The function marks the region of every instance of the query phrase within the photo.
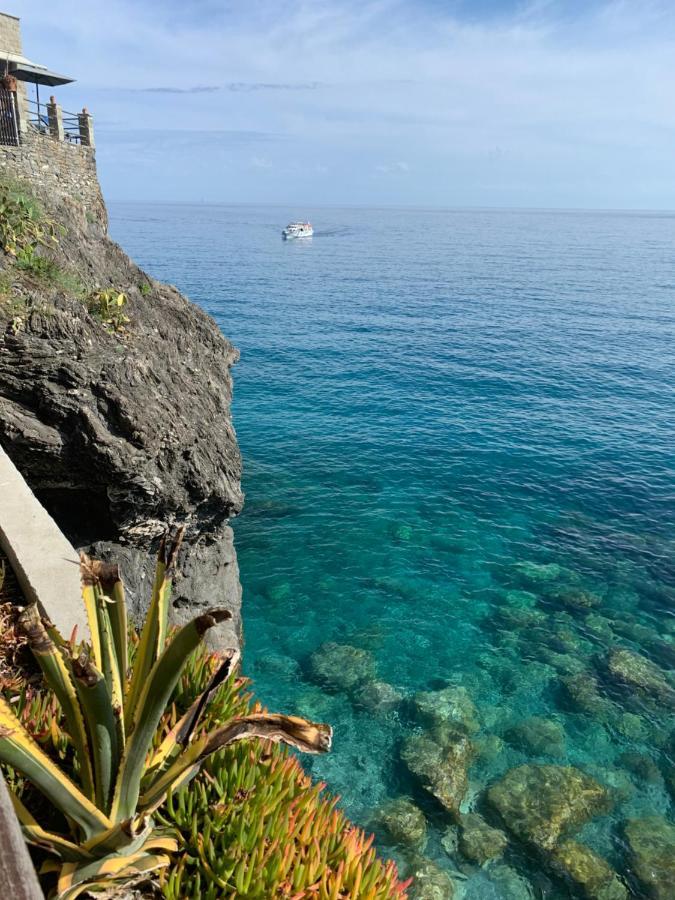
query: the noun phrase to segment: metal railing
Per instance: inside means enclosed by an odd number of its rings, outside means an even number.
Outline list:
[[[74,143],[82,143],[82,138],[80,124],[80,115],[71,113],[64,110],[62,116],[64,140]]]
[[[18,146],[20,142],[19,137],[19,126],[16,102],[16,94],[13,92],[0,87],[0,145]]]
[[[50,134],[50,128],[47,104],[32,100],[27,98],[26,105],[28,113],[27,124],[30,129],[42,134]]]

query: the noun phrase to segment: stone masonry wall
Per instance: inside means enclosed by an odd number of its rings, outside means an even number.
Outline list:
[[[30,132],[22,134],[22,144],[18,147],[0,145],[0,177],[29,181],[35,189],[52,197],[59,196],[67,197],[81,205],[85,211],[100,220],[106,221],[107,217],[97,175],[94,148],[58,141],[49,136]]]
[[[15,54],[22,54],[22,45],[20,27],[20,21],[18,18],[5,13],[0,13],[0,50]]]

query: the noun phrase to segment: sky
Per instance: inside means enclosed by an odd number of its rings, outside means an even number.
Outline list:
[[[56,90],[57,99],[68,111],[86,106],[94,117],[100,178],[107,200],[304,204],[675,209],[675,0],[283,0],[5,0],[4,11],[21,16],[25,56],[78,80]]]

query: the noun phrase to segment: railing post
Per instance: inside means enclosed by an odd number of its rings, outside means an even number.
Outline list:
[[[4,779],[0,772],[0,883],[4,896],[13,900],[44,900],[44,896],[40,888],[33,864],[27,850],[20,826],[15,814]]]
[[[18,130],[21,135],[28,130],[28,106],[26,94],[24,90],[18,90],[15,95],[15,101],[18,126]]]
[[[57,102],[53,95],[47,105],[47,112],[50,134],[56,141],[64,142],[64,136],[63,115],[61,106]]]
[[[78,115],[80,139],[81,144],[95,149],[95,144],[93,123],[93,119],[85,107]]]

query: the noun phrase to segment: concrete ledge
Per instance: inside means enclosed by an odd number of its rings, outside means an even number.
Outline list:
[[[0,545],[7,557],[27,601],[36,601],[67,640],[76,624],[79,638],[89,638],[89,632],[81,593],[77,553],[59,529],[54,521],[37,499],[4,450],[0,446]]]

